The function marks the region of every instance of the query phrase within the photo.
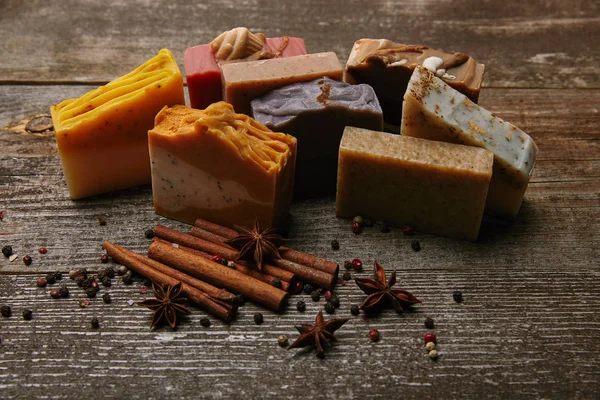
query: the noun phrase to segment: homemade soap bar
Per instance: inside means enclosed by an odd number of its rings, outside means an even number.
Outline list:
[[[477,239],[482,218],[488,187],[492,175],[493,153],[479,148],[426,140],[387,133],[347,127],[340,143],[336,206],[336,216],[351,218],[357,215],[366,216],[395,225],[407,225],[424,232],[473,241]]]
[[[383,115],[377,98],[372,88],[367,84],[353,85],[327,78],[321,78],[316,80],[289,85],[272,91],[256,99],[251,102],[252,114],[255,119],[275,131],[287,133],[298,139],[298,152],[296,165],[295,196],[301,197],[334,196],[335,192],[339,144],[345,127],[352,126],[381,131],[383,127]]]
[[[156,114],[166,105],[185,104],[182,76],[171,52],[164,48],[156,56],[129,73],[76,99],[66,100],[50,108],[59,152],[71,198],[76,199],[142,184],[149,183],[151,178],[147,134],[148,130],[153,127]]]
[[[402,98],[406,90],[408,82],[413,71],[417,65],[423,65],[426,59],[431,59],[425,64],[432,68],[446,82],[454,88],[468,96],[473,102],[477,102],[484,74],[484,65],[476,62],[473,58],[464,53],[456,53],[452,54],[420,45],[409,45],[397,43],[383,39],[361,39],[355,42],[346,65],[344,76],[345,81],[351,83],[367,83],[373,87],[381,103],[386,121],[393,125],[399,125],[401,117],[402,105]]]
[[[537,147],[532,139],[521,130],[472,102],[469,98],[453,89],[427,69],[420,67],[415,69],[404,97],[403,117],[401,131],[402,135],[463,144],[485,148],[494,153],[494,169],[486,206],[489,211],[500,216],[511,218],[516,217],[533,170],[537,152]]]
[[[201,111],[184,106],[166,107],[156,116],[155,128],[148,132],[151,164],[154,207],[157,214],[192,224],[198,217],[226,226],[240,225],[251,226],[257,219],[261,227],[280,227],[284,225],[292,198],[296,148],[296,139],[289,135],[273,132],[248,116],[235,113],[230,105],[224,102],[218,102]]]
[[[261,41],[258,47],[255,41],[246,46],[239,42],[243,40],[242,35],[237,35],[232,44],[230,40],[221,40],[218,47],[214,42],[222,36],[233,35],[235,31],[245,28],[237,28],[222,34],[210,44],[201,45],[189,48],[184,52],[184,61],[191,106],[198,109],[203,109],[211,104],[222,100],[221,68],[218,62],[246,61],[256,59],[284,57],[307,54],[307,50],[303,39],[294,37],[265,38],[261,34],[253,35],[246,31],[246,37],[257,38]],[[223,55],[226,48],[232,49],[223,60],[218,60],[215,53],[219,53],[220,48]]]
[[[334,52],[302,55],[284,58],[277,58],[239,63],[229,63],[222,65],[224,100],[233,105],[236,112],[247,114],[251,112],[250,101],[274,89],[294,83],[308,81],[323,77],[327,77],[341,81],[343,74],[342,66]]]

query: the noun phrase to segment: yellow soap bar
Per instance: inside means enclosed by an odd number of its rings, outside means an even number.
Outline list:
[[[183,106],[165,107],[156,117],[155,127],[149,133],[149,146],[151,163],[154,206],[157,214],[192,224],[200,217],[222,225],[241,225],[250,226],[257,220],[262,228],[284,226],[291,202],[296,156],[296,139],[290,135],[273,132],[247,115],[235,113],[231,104],[219,102],[211,105],[204,110],[198,110]]]
[[[357,215],[366,216],[397,226],[409,226],[424,232],[461,239],[476,240],[478,236],[488,189],[492,175],[493,153],[484,149],[461,145],[432,141],[351,127],[346,127],[340,144],[336,204],[336,216],[351,218]]]
[[[157,55],[129,73],[76,99],[69,99],[51,107],[51,114],[55,129],[58,148],[71,198],[76,199],[147,183],[151,181],[147,134],[154,125],[154,117],[166,105],[185,104],[182,77],[177,64],[171,52],[163,48]]]

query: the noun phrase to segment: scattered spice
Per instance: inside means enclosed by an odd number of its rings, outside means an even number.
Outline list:
[[[115,274],[115,272],[113,268],[111,267],[106,267],[103,271],[108,278],[114,278]]]
[[[23,263],[27,266],[30,266],[32,264],[32,260],[31,256],[27,255],[25,255],[22,259]]]
[[[58,271],[56,271],[53,273],[55,280],[62,280],[63,277],[62,272]]]
[[[432,333],[426,333],[424,336],[424,342],[426,343],[431,342],[436,343],[436,335]]]
[[[316,302],[320,300],[321,292],[317,290],[316,290],[311,293],[311,299]]]
[[[338,240],[335,240],[335,239],[331,241],[331,248],[334,250],[339,250],[340,246]]]
[[[294,284],[292,291],[294,294],[298,294],[302,292],[304,287],[304,283],[301,281],[296,281]]]
[[[97,281],[95,280],[91,280],[90,283],[90,288],[96,290],[94,291],[98,291],[99,289],[99,285]]]
[[[156,326],[164,320],[169,324],[171,328],[175,328],[177,324],[177,314],[190,314],[190,312],[183,304],[187,299],[183,297],[182,284],[183,283],[179,282],[173,286],[168,285],[162,286],[153,283],[153,288],[156,299],[148,299],[138,303],[141,306],[147,307],[154,312],[151,323],[151,328]]]
[[[372,227],[373,225],[373,220],[370,218],[364,218],[363,225],[366,227]]]
[[[413,251],[417,252],[421,250],[420,242],[417,240],[412,240],[411,243],[411,247]]]
[[[331,298],[333,294],[332,293],[330,290],[326,290],[324,293],[324,297],[326,301],[329,301]]]
[[[98,223],[100,226],[104,226],[106,225],[106,221],[103,217],[99,216],[97,218]]]
[[[353,222],[352,225],[352,232],[355,234],[359,234],[361,231],[361,225],[355,222]]]
[[[33,316],[32,310],[26,309],[25,309],[22,314],[24,320],[28,321],[32,319],[32,314]]]
[[[46,254],[48,250],[46,249],[48,248],[42,247],[38,249],[38,252],[41,254]]]
[[[125,275],[129,271],[127,267],[122,265],[118,267],[115,272],[119,275]]]
[[[0,308],[0,313],[3,317],[7,318],[11,316],[12,315],[12,311],[10,306],[6,305],[2,305]]]
[[[47,281],[46,278],[42,277],[38,277],[36,280],[36,286],[39,287],[45,287],[47,285]]]
[[[438,350],[431,350],[428,354],[429,358],[434,361],[438,359],[439,355],[437,351]]]
[[[354,258],[351,263],[353,268],[354,269],[358,271],[362,270],[363,262],[358,258]]]
[[[12,254],[13,256],[13,250],[11,246],[10,245],[6,245],[2,247],[2,253],[6,259],[7,258],[10,257]]]
[[[92,328],[97,329],[99,328],[99,320],[96,318],[92,318],[90,322]]]
[[[353,266],[351,261],[347,260],[345,260],[344,263],[344,268],[348,270],[351,269],[352,269]]]
[[[50,297],[54,299],[57,299],[61,297],[59,289],[51,289],[49,293]]]
[[[56,278],[54,274],[52,273],[48,273],[45,278],[48,284],[54,284],[56,282]]]
[[[223,259],[220,255],[214,255],[212,258],[213,261],[220,264],[222,263]]]
[[[356,305],[352,305],[350,309],[352,315],[356,316],[359,315],[360,310],[358,306]]]
[[[363,223],[364,221],[362,216],[355,216],[353,219],[352,223],[355,224],[355,223],[359,225],[359,226],[363,226]]]
[[[329,302],[327,302],[324,307],[325,311],[330,314],[333,314],[335,311],[335,307]]]
[[[2,221],[4,217],[4,211],[0,211],[0,221]]]
[[[238,259],[250,258],[256,262],[258,268],[262,270],[263,261],[267,258],[281,258],[278,249],[284,242],[284,238],[274,233],[275,229],[270,228],[261,231],[258,221],[255,221],[253,229],[249,229],[241,226],[236,226],[236,229],[242,233],[237,236],[224,242],[238,250]]]
[[[390,229],[388,225],[384,223],[385,224],[382,224],[380,231],[383,233],[389,233],[390,231]]]
[[[314,291],[314,287],[310,284],[305,284],[303,290],[304,293],[306,294],[310,294]]]
[[[141,294],[145,294],[147,293],[147,289],[144,285],[144,287],[142,287],[139,289],[139,293]]]
[[[200,319],[200,324],[204,327],[210,327],[211,323],[209,318],[205,317],[204,317]]]
[[[94,289],[90,287],[90,288],[85,289],[86,296],[89,298],[95,298],[97,294],[97,290]]]
[[[453,293],[453,298],[455,302],[460,303],[463,301],[463,295],[461,291],[457,290],[456,289]]]
[[[263,314],[261,313],[255,313],[253,317],[255,324],[262,324],[264,320]]]
[[[296,329],[301,333],[297,340],[288,347],[288,349],[303,347],[311,345],[315,346],[317,357],[321,358],[325,358],[325,349],[329,347],[335,339],[334,332],[343,326],[349,319],[331,319],[325,322],[321,310],[316,317],[314,325],[304,325],[296,326]]]
[[[334,294],[330,299],[329,301],[335,308],[339,308],[340,305],[340,301],[338,296]]]
[[[18,257],[18,255],[13,253],[14,254],[12,254],[8,257],[10,262],[14,262]]]
[[[360,308],[367,312],[378,312],[385,308],[390,306],[400,313],[404,308],[420,302],[416,297],[407,291],[402,289],[392,289],[396,282],[396,270],[394,270],[386,284],[386,273],[382,266],[377,262],[375,262],[375,279],[363,278],[355,278],[355,281],[359,288],[368,295],[362,304]]]
[[[133,282],[133,274],[130,272],[132,271],[129,271],[123,275],[122,278],[121,277],[123,283],[127,285],[131,285]]]
[[[348,280],[352,279],[350,278],[352,277],[350,272],[349,271],[345,271],[342,276],[342,279],[347,281]]]
[[[277,339],[278,345],[282,347],[287,347],[289,343],[288,338],[286,335],[279,335]]]
[[[237,302],[238,306],[242,306],[244,305],[246,301],[246,297],[244,295],[240,294],[238,294],[237,296],[236,294],[237,300]]]
[[[414,235],[415,231],[415,229],[414,228],[410,226],[405,225],[401,228],[404,235],[410,236]]]
[[[82,299],[84,300],[79,300],[78,303],[81,308],[83,308],[87,307],[90,303],[90,301],[86,299]]]
[[[104,254],[103,254],[100,259],[101,262],[104,263],[108,263],[109,259],[108,255]]]
[[[104,293],[102,297],[103,302],[106,304],[110,304],[112,300],[109,293]]]
[[[69,295],[69,290],[67,286],[65,284],[61,284],[59,288],[59,294],[61,298],[68,298],[70,294]]]
[[[369,331],[369,336],[372,341],[375,342],[379,341],[380,337],[380,335],[379,331],[375,328],[371,328]]]
[[[281,288],[282,287],[282,283],[280,278],[276,277],[274,278],[273,279],[271,283],[272,285],[273,286],[277,288]]]
[[[148,239],[153,239],[154,237],[154,230],[152,229],[147,229],[144,233],[145,238]]]
[[[434,329],[434,320],[432,318],[428,317],[424,320],[424,324],[425,328],[430,329]]]
[[[301,300],[297,302],[296,307],[299,312],[304,312],[306,309],[306,303],[303,301]]]
[[[427,351],[431,351],[436,349],[436,346],[434,342],[427,342],[425,346],[425,347]]]

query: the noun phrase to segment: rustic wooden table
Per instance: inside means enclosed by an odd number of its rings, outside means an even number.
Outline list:
[[[0,5],[0,183],[0,245],[10,244],[20,257],[12,263],[0,257],[0,304],[12,306],[13,317],[0,319],[0,398],[298,398],[401,398],[477,398],[592,398],[600,388],[600,59],[600,3],[586,0],[486,1],[444,0],[216,1],[35,1],[1,0]],[[71,299],[51,300],[48,288],[35,288],[35,278],[51,271],[85,267],[94,272],[100,268],[101,243],[108,239],[143,253],[149,244],[143,232],[158,223],[184,229],[183,225],[154,215],[150,187],[136,188],[74,202],[69,199],[53,133],[27,134],[23,126],[35,115],[48,113],[50,105],[79,95],[132,69],[164,47],[171,49],[182,67],[184,49],[210,40],[219,33],[239,25],[272,35],[303,36],[311,52],[334,50],[344,63],[355,40],[365,37],[388,38],[407,43],[420,43],[452,51],[465,51],[488,66],[480,103],[532,135],[540,149],[538,162],[520,214],[514,223],[485,222],[479,242],[470,243],[422,234],[407,238],[397,229],[382,234],[376,226],[356,236],[350,232],[350,221],[335,219],[333,198],[295,203],[292,208],[291,247],[341,262],[359,256],[368,267],[360,276],[370,275],[374,260],[398,271],[399,283],[423,301],[409,313],[386,312],[376,318],[353,317],[337,334],[339,340],[321,361],[310,351],[285,350],[277,345],[278,334],[296,338],[295,324],[312,322],[323,301],[314,304],[306,295],[292,297],[292,305],[300,298],[307,301],[307,312],[300,313],[293,307],[278,315],[249,303],[229,325],[212,318],[212,326],[204,329],[198,321],[207,314],[198,309],[177,328],[149,329],[150,312],[129,303],[149,297],[140,293],[140,279],[128,286],[117,280],[110,289],[111,305],[94,298],[85,309],[77,304],[85,295],[67,278]],[[441,356],[436,363],[428,359],[423,347],[424,317],[433,317]],[[365,298],[352,282],[336,288],[342,303],[335,316],[350,316],[349,307]],[[382,339],[375,344],[367,337],[370,326],[379,329]],[[265,323],[255,326],[252,316],[258,309],[265,314]],[[419,239],[423,250],[415,254],[409,245],[412,239]],[[458,288],[465,295],[462,303],[453,302],[452,293]],[[20,313],[31,308],[34,319],[25,322]],[[24,266],[20,259],[26,254],[33,256],[32,266]],[[338,238],[341,250],[331,251],[330,240]],[[93,316],[100,320],[99,330],[89,327]],[[104,217],[108,224],[99,227],[97,216]],[[38,255],[37,248],[48,247],[48,254]]]

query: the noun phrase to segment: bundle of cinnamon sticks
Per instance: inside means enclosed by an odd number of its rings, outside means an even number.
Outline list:
[[[293,288],[297,279],[328,290],[336,283],[339,268],[336,263],[284,247],[278,248],[281,258],[271,260],[259,270],[256,266],[245,261],[236,261],[239,252],[224,242],[239,235],[237,231],[204,220],[198,219],[188,234],[158,224],[155,228],[153,241],[148,250],[148,258],[107,241],[102,245],[109,256],[124,265],[162,285],[173,285],[181,281],[185,292],[189,299],[221,319],[229,321],[234,317],[237,310],[237,297],[228,290],[241,294],[258,303],[275,310],[281,310],[287,303],[288,291]],[[231,261],[228,267],[214,260],[215,255]]]

